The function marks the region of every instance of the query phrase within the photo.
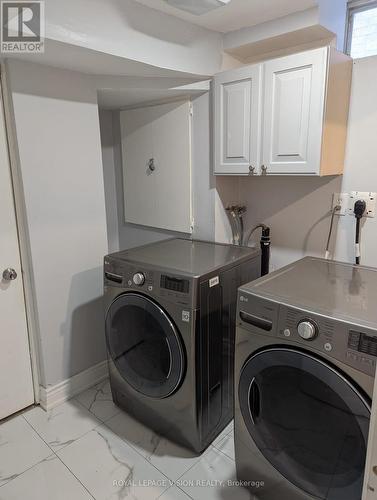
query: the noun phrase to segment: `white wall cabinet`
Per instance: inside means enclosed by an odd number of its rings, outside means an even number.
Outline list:
[[[216,173],[228,174],[234,172],[248,174],[250,170],[250,165],[258,165],[260,157],[260,127],[261,83],[262,65],[257,65],[238,69],[218,75],[214,80],[215,104],[216,115],[214,122],[216,143],[215,154]]]
[[[121,127],[124,185],[125,218],[126,222],[158,228],[187,233],[192,233],[191,153],[191,105],[189,101],[179,101],[122,111],[120,115]]]
[[[265,62],[265,82],[263,136],[263,157],[262,162],[266,167],[268,173],[275,174],[317,174],[320,161],[327,58],[327,50],[320,49]]]
[[[271,60],[257,65],[248,66],[218,74],[214,80],[215,165],[214,174],[236,175],[255,174],[270,175],[334,175],[342,173],[344,160],[352,67],[352,60],[347,56],[329,47],[316,49]]]

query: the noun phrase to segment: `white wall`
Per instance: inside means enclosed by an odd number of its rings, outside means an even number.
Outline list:
[[[217,177],[216,218],[216,237],[217,241],[231,242],[231,229],[224,209],[230,203],[235,201],[247,205],[247,212],[244,218],[245,226],[245,233],[257,224],[262,222],[270,226],[272,238],[271,257],[271,270],[279,268],[308,254],[323,257],[326,242],[333,192],[339,192],[341,184],[341,177],[314,178],[314,177],[279,176],[263,177]],[[256,231],[249,244],[259,245],[260,231]],[[334,230],[335,235],[337,219]],[[334,237],[332,243],[336,242]]]
[[[336,34],[337,38],[337,46],[338,50],[343,51],[344,47],[346,27],[347,7],[347,0],[318,0],[319,8],[319,17],[320,15],[319,23],[330,31]]]
[[[270,225],[272,232],[272,268],[278,268],[307,255],[323,256],[326,243],[330,219],[333,192],[366,191],[377,191],[377,143],[375,138],[377,127],[377,95],[374,82],[377,81],[377,56],[354,61],[354,66],[345,168],[343,176],[318,178],[312,177],[254,177],[218,178],[216,217],[216,238],[220,241],[229,241],[231,233],[222,209],[234,198],[247,205],[246,227],[250,228],[260,222]],[[355,220],[351,216],[336,217],[332,243],[333,256],[338,260],[354,262],[354,242]],[[362,264],[377,267],[377,218],[364,220],[362,232]],[[252,241],[259,241],[258,232]]]
[[[26,209],[39,332],[41,359],[41,385],[45,387],[55,384],[105,359],[102,300],[102,260],[108,249],[106,230],[106,220],[98,113],[95,90],[88,83],[87,77],[80,74],[27,63],[13,61],[8,64],[8,75],[13,102],[13,107]]]
[[[293,13],[286,16],[249,27],[234,31],[229,32],[224,35],[224,51],[233,51],[242,46],[258,43],[269,38],[273,38],[283,34],[307,28],[314,25],[318,24],[319,16],[318,7],[317,7]]]
[[[204,75],[210,75],[219,70],[221,62],[222,35],[142,5],[132,0],[47,0],[46,5],[46,37],[57,42],[88,49],[98,52],[172,70]],[[99,68],[97,74],[104,73]]]
[[[377,191],[377,143],[376,139],[377,123],[377,94],[376,90],[377,72],[377,56],[355,60],[354,65],[348,138],[345,170],[342,183],[342,191],[346,192],[353,191]],[[337,237],[336,256],[339,260],[353,261],[354,255],[354,240],[355,222],[353,217],[340,217]],[[377,218],[364,220],[363,224],[361,245],[362,253],[362,264],[377,267]]]
[[[108,229],[109,248],[113,251],[120,249],[125,249],[172,237],[190,237],[188,234],[148,228],[125,222],[124,207],[122,160],[119,112],[100,110],[100,121],[103,165],[104,173],[106,206]],[[213,240],[215,235],[215,207],[214,198],[215,194],[214,179],[211,172],[210,129],[210,95],[206,93],[193,99],[192,144],[192,171],[193,197],[193,214],[195,222],[195,226],[192,237],[199,239]]]
[[[318,0],[317,6],[253,26],[229,32],[224,35],[224,50],[244,62],[250,62],[267,57],[277,57],[285,52],[291,52],[303,50],[312,46],[332,43],[336,44],[339,50],[343,50],[346,20],[347,0]]]
[[[195,223],[194,228],[193,237],[197,239],[207,240],[211,241],[215,239],[215,179],[212,173],[212,120],[211,93],[206,93],[201,96],[192,99],[193,107],[192,134],[192,172],[193,194],[193,214]]]
[[[341,177],[318,178],[296,177],[261,177],[257,178],[239,178],[239,200],[247,203],[248,211],[245,220],[247,229],[253,227],[259,222],[263,222],[271,227],[272,242],[271,261],[273,268],[278,268],[307,254],[318,256],[324,256],[332,199],[332,193],[340,191]],[[259,242],[261,232],[256,232],[253,241]]]
[[[119,212],[122,207],[118,207],[117,198],[117,186],[121,185],[122,179],[117,177],[115,169],[113,127],[113,113],[110,111],[100,110],[99,114],[103,170],[105,197],[107,228],[108,245],[109,253],[117,252],[120,248],[119,239],[119,226],[122,222]]]

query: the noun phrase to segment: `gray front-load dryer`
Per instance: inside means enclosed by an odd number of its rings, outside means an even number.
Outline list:
[[[238,298],[235,367],[235,447],[237,476],[259,499],[276,500],[306,500],[310,499],[361,500],[370,414],[370,410],[377,356],[377,270],[308,257],[240,288]]]
[[[250,248],[181,239],[171,239],[106,256],[104,260],[104,291],[106,322],[106,335],[111,387],[114,400],[119,406],[158,433],[199,453],[208,446],[233,417],[234,355],[235,317],[238,286],[260,276],[260,253]]]

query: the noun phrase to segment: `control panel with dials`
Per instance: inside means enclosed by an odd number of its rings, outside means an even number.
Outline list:
[[[313,340],[318,334],[318,328],[316,324],[311,320],[310,319],[300,320],[297,326],[297,331],[300,337],[305,340]]]
[[[134,284],[138,286],[142,286],[145,282],[146,279],[144,273],[140,272],[138,272],[134,274],[132,280]]]
[[[256,333],[279,338],[281,342],[295,345],[322,353],[349,365],[370,375],[374,374],[377,361],[377,335],[367,329],[356,329],[347,323],[327,317],[305,311],[259,298],[240,294],[239,301],[239,323],[243,328]]]
[[[288,307],[281,305],[280,309],[277,334],[280,338],[284,338],[300,344],[305,348],[305,345],[310,343],[310,348],[329,355],[334,358],[368,374],[373,375],[376,367],[377,357],[377,337],[367,333],[367,328],[364,332],[358,331],[354,331],[348,323],[312,313],[309,314],[298,309]]]
[[[123,288],[126,290],[133,290],[153,295],[157,294],[168,299],[178,300],[179,303],[186,304],[190,301],[190,280],[176,275],[158,272],[148,268],[140,268],[135,265],[124,264],[118,261],[113,262],[111,258],[107,257],[104,263],[104,268],[105,286],[114,286]]]

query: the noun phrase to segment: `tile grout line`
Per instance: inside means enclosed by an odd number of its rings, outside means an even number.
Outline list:
[[[225,441],[225,439],[229,438],[229,434],[230,435],[232,431],[231,431],[225,435],[224,438],[219,441],[216,445],[212,444],[212,447],[216,449],[216,450],[220,452],[224,455],[226,456],[234,462],[235,462],[235,459],[234,459],[227,454],[226,452],[219,448],[219,445]]]
[[[96,499],[91,493],[88,489],[74,473],[62,459],[57,455],[56,455],[59,460],[70,473],[83,487],[88,493],[93,500],[97,500]]]
[[[148,460],[135,448],[128,442],[120,436],[113,431],[110,427],[106,425],[106,421],[107,422],[117,415],[117,414],[104,421],[101,421],[98,419],[101,423],[76,439],[75,441],[77,441],[91,432],[99,428],[99,427],[104,426],[117,437],[134,451],[148,464],[154,468],[171,482],[173,483],[169,486],[162,492],[160,496],[167,492],[171,487],[175,486],[185,493],[187,496],[187,493],[176,485],[175,482],[187,472],[191,467],[190,467],[179,476],[175,481],[168,476],[152,463]],[[49,444],[38,432],[26,418],[22,415],[21,415],[27,423],[31,428],[50,449],[53,454],[48,456],[56,456],[59,460],[75,478],[85,489],[94,500],[96,500],[90,492],[80,480],[74,473],[67,465],[57,453],[62,450],[69,447],[72,443],[64,446],[55,451]],[[83,408],[91,413],[82,403],[78,401],[78,402]],[[199,461],[201,457],[198,457],[198,460],[191,466],[193,466]],[[29,468],[31,468],[38,464],[36,464]],[[192,498],[189,494],[188,498]],[[97,418],[93,413],[92,415]],[[22,472],[20,475],[24,473]]]
[[[183,472],[176,480],[177,481],[182,478],[185,474],[195,466],[197,465],[199,461],[203,458],[210,452],[213,447],[212,443],[198,458],[198,460],[194,462],[191,466],[187,467],[189,468]],[[182,491],[187,494],[183,489]],[[177,487],[179,487],[178,485]],[[182,489],[181,487],[180,489]],[[174,483],[175,485],[175,482]]]
[[[103,424],[115,416],[122,411],[119,407],[119,409],[118,413],[115,414],[105,420],[103,420],[100,418],[93,412],[87,408],[85,406],[82,402],[76,399],[76,397],[74,397],[70,399],[74,399],[78,404],[92,415],[99,421],[101,422],[101,426]]]
[[[156,466],[144,457],[141,452],[137,449],[129,442],[114,432],[106,423],[114,417],[109,417],[104,424],[110,431],[120,439],[127,445],[129,446],[144,459],[145,462],[152,466],[158,471],[166,477],[170,481],[174,483],[166,489],[161,495],[170,489],[170,487],[175,486],[177,487],[187,495],[191,498],[183,489],[176,485],[176,481],[180,479],[190,470],[208,453],[213,449],[233,462],[235,461],[226,454],[217,448],[211,443],[206,450],[201,454],[195,462],[191,465],[179,476],[175,480],[170,477],[162,471]],[[233,427],[225,435],[221,441],[222,441],[233,431]],[[158,436],[163,438],[163,436],[158,435]]]
[[[190,495],[180,487],[176,485],[175,485],[176,487],[191,499],[194,500],[194,499],[195,498]]]
[[[194,467],[197,465],[200,460],[212,450],[219,453],[227,458],[233,462],[235,462],[229,456],[219,450],[213,445],[211,444],[206,450],[200,457],[198,461],[193,464],[180,476],[175,480],[177,481],[180,479],[188,472]],[[174,483],[174,485],[184,492],[188,497],[194,500],[186,491],[178,486]]]
[[[148,464],[153,467],[161,474],[169,480],[169,481],[174,483],[174,481],[146,458],[146,457],[142,455],[142,453],[131,444],[120,436],[114,431],[104,422],[105,427],[127,445],[134,451]],[[160,496],[168,490],[174,484],[167,487]],[[108,421],[114,417],[111,417],[111,418],[106,421]]]
[[[70,400],[74,400],[81,407],[91,414],[100,423],[74,440],[74,442],[66,445],[55,451],[50,445],[38,432],[28,420],[21,414],[24,419],[31,428],[50,449],[52,452],[82,486],[94,500],[95,498],[80,480],[65,463],[57,453],[66,448],[86,435],[102,426],[106,427],[111,432],[134,451],[148,464],[157,470],[161,474],[169,480],[172,484],[165,489],[161,494],[159,498],[169,490],[170,488],[175,486],[191,499],[193,498],[184,490],[177,485],[176,482],[195,466],[197,465],[200,460],[212,450],[219,452],[223,456],[224,456],[233,462],[235,461],[225,453],[218,449],[215,445],[211,444],[205,451],[204,453],[200,455],[194,463],[190,466],[179,476],[174,480],[167,475],[151,462],[129,442],[124,439],[111,429],[106,423],[119,414],[122,411],[118,406],[119,412],[103,421],[92,412],[85,407],[86,406],[73,396]],[[220,441],[221,443],[232,432],[234,428],[231,428],[223,437]],[[164,437],[157,434],[160,438],[165,439]],[[35,464],[27,470],[28,470],[38,464]],[[25,470],[20,475],[27,471]]]
[[[206,454],[209,449],[209,448],[201,455],[198,458],[194,463],[177,478],[174,480],[161,470],[144,456],[143,456],[141,452],[137,449],[130,443],[117,434],[105,423],[104,424],[108,430],[109,430],[120,439],[127,445],[133,449],[146,463],[153,467],[171,482],[173,483],[166,489],[164,491],[161,495],[170,489],[170,487],[175,486],[176,486],[175,482],[179,479],[189,470],[195,465],[197,464],[202,457]],[[160,435],[157,436],[161,437]],[[108,421],[110,420],[109,418]]]
[[[214,446],[213,447],[214,449],[226,457],[230,460],[235,463],[235,460],[226,453],[223,451]]]
[[[96,500],[94,498],[89,491],[76,475],[71,471],[68,467],[51,447],[47,441],[46,441],[23,415],[21,415],[30,427],[50,449],[51,450],[53,455],[49,455],[51,456],[55,455],[55,456],[68,470],[73,476],[83,487],[94,500]],[[65,447],[61,448],[62,449],[70,445],[66,445]],[[85,435],[87,434],[86,432]]]
[[[113,415],[104,421],[100,419],[89,410],[79,401],[74,397],[70,399],[75,399],[79,404],[83,408],[96,418],[100,423],[95,427],[79,437],[73,442],[75,442],[79,440],[88,434],[93,431],[97,431],[97,429],[101,427],[105,427],[108,431],[112,432],[115,436],[128,446],[135,452],[148,464],[154,468],[171,482],[174,481],[165,474],[153,464],[146,459],[142,454],[127,441],[113,431],[106,423],[107,422],[119,414],[122,411],[119,407],[119,412]],[[68,447],[75,443],[71,443],[64,446],[55,452],[56,451],[52,450],[57,457],[67,468],[82,485],[81,482],[73,472],[69,468],[62,459],[57,453],[64,449]],[[29,424],[36,433],[40,436],[42,440],[48,444],[38,433],[33,427]],[[162,495],[173,485],[169,485],[161,494]],[[48,445],[51,449],[53,448]],[[86,490],[87,488],[83,485]]]
[[[179,477],[174,480],[156,466],[151,462],[135,447],[127,440],[120,436],[107,425],[109,421],[123,411],[122,409],[117,406],[119,408],[119,412],[116,414],[103,421],[102,420],[102,424],[91,430],[94,430],[103,425],[122,441],[136,452],[145,462],[153,467],[173,484],[171,485],[162,492],[160,497],[172,487],[175,486],[178,488],[191,498],[183,489],[177,486],[175,482],[182,478],[188,471],[192,468],[212,449],[219,452],[224,456],[233,462],[234,460],[211,443],[204,453],[199,456],[197,460],[182,473]],[[234,419],[227,425],[229,425],[232,421],[233,425],[232,428],[226,433],[220,441],[221,442],[233,432],[234,428]],[[84,408],[95,416],[99,420],[100,420],[97,416],[85,407],[81,402],[76,399],[76,395],[71,399],[74,399]],[[164,437],[156,433],[160,438],[164,439]]]
[[[175,487],[185,494],[189,499],[194,500],[195,500],[194,498],[177,485],[173,484],[173,485],[167,488],[156,500],[158,500],[168,491],[172,488]]]
[[[182,474],[177,478],[177,480],[183,478],[181,477],[185,474],[195,466],[196,466],[198,462],[208,454],[211,450],[218,451],[223,455],[224,455],[228,458],[233,461],[229,456],[219,450],[212,442],[207,448],[199,457],[197,461],[193,464]],[[228,436],[232,431],[234,429],[231,429],[224,437],[224,438]],[[224,440],[222,439],[221,438],[220,442]],[[187,494],[183,489],[182,491]]]
[[[200,457],[198,461],[191,465],[176,481],[180,479],[188,472],[194,467],[197,465],[200,460],[212,450],[216,452],[218,452],[223,456],[224,456],[230,460],[235,463],[236,462],[227,455],[219,450],[218,450],[212,443]],[[190,499],[194,500],[194,498],[189,495],[185,490],[178,486],[174,483],[174,487],[175,486],[185,493]]]
[[[32,469],[43,462],[46,461],[55,455],[56,454],[52,453],[43,459],[35,463],[21,472],[11,479],[8,480],[4,483],[0,485],[0,491],[2,487],[10,483],[15,480],[22,475],[28,471]]]
[[[35,433],[48,447],[51,451],[52,453],[56,455],[55,451],[53,449],[48,442],[44,439],[43,438],[39,433],[32,425],[24,416],[23,414],[21,415],[25,421],[29,426]]]
[[[224,436],[223,436],[215,445],[213,441],[211,444],[212,446],[216,447],[222,443],[228,438],[229,438],[229,434],[230,435],[232,431],[230,431],[230,433],[229,433]]]
[[[160,496],[155,499],[157,500],[173,486],[175,486],[175,484],[173,480],[158,468],[152,463],[145,458],[138,450],[127,441],[120,436],[108,426],[107,426],[105,422],[103,422],[103,426],[105,426],[107,430],[111,432],[112,433],[125,444],[129,447],[138,455],[144,460],[144,462],[155,469],[167,479],[169,480],[169,483],[173,483],[174,484],[170,484],[165,490],[164,489]],[[111,416],[107,421],[111,420]],[[115,417],[116,415],[113,416]]]
[[[29,423],[25,417],[24,418],[25,420],[36,433],[46,444],[52,451],[53,453],[57,454],[57,452],[59,452],[72,444],[76,441],[87,435],[87,434],[104,424],[98,419],[97,419],[100,423],[91,429],[87,431],[86,432],[75,439],[71,443],[67,444],[64,445],[57,450],[51,447],[49,443],[43,438],[33,426],[30,422]]]
[[[75,442],[77,441],[91,432],[98,429],[99,427],[104,426],[117,437],[134,451],[148,464],[157,470],[161,474],[169,480],[169,482],[175,482],[165,474],[153,464],[146,459],[143,455],[128,442],[114,432],[111,428],[106,425],[106,422],[114,417],[123,410],[119,409],[118,413],[110,417],[104,421],[100,419],[89,410],[79,401],[74,397],[69,400],[73,399],[78,402],[80,406],[91,414],[95,418],[100,422],[99,424],[87,432],[83,434],[73,441]],[[72,443],[66,445],[62,447],[55,451],[49,444],[38,432],[26,418],[22,415],[21,415],[27,423],[32,429],[49,448],[52,452],[63,464],[88,492],[92,498],[94,498],[89,491],[81,482],[77,477],[69,468],[62,459],[57,453],[64,449],[69,447]],[[174,484],[167,487],[161,494],[161,495],[165,493]]]

